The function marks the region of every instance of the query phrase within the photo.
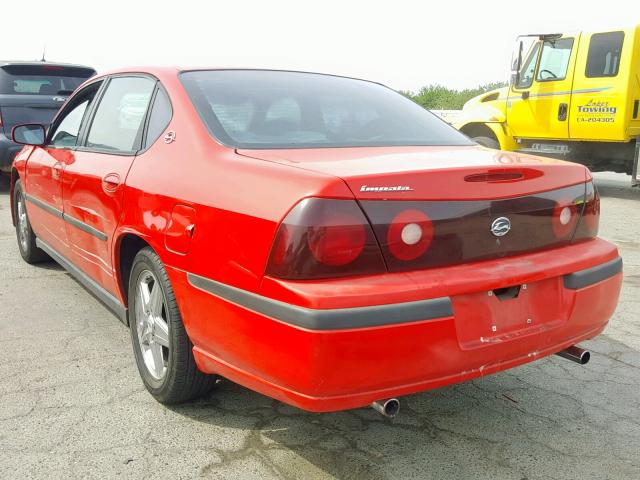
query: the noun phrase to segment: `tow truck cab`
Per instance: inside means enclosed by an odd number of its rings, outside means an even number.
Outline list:
[[[518,37],[514,51],[509,86],[480,95],[468,101],[453,125],[485,146],[530,153],[575,161],[587,165],[592,171],[614,171],[632,175],[633,183],[640,184],[640,173],[638,169],[640,126],[640,25],[629,29],[595,32],[526,35]]]

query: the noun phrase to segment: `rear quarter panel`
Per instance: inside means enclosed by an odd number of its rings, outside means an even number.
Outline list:
[[[160,139],[149,149],[137,157],[127,177],[123,216],[115,236],[114,265],[118,264],[120,239],[127,233],[133,233],[145,239],[154,249],[168,267],[194,273],[251,291],[258,291],[277,226],[286,213],[302,198],[309,196],[354,197],[341,179],[267,161],[244,157],[214,141],[202,123],[177,77],[173,74],[160,79],[170,95],[173,106],[173,117],[166,131],[172,130],[176,133],[175,141],[167,144]],[[171,222],[171,213],[175,205],[184,205],[195,210],[195,226],[188,253],[182,254],[166,248],[165,233]]]

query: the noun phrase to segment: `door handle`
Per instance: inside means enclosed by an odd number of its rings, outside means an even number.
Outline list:
[[[52,167],[52,179],[56,180],[60,180],[63,169],[63,164],[60,162],[56,162]]]
[[[115,193],[119,188],[121,184],[120,176],[116,173],[109,173],[103,177],[102,182],[102,187],[106,194],[110,194]]]
[[[568,104],[566,103],[560,103],[558,111],[558,120],[561,121],[565,121],[567,120],[568,108]]]
[[[521,95],[521,98],[524,100],[528,99],[530,96],[530,92],[528,91],[523,91]]]

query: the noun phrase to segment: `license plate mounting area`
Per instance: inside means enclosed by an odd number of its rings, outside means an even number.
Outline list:
[[[561,278],[552,278],[532,283],[513,285],[480,292],[459,295],[452,297],[453,310],[459,344],[462,349],[480,348],[509,341],[526,335],[530,335],[554,328],[567,319],[562,319],[563,289]]]

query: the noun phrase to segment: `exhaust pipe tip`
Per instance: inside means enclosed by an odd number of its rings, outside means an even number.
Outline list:
[[[394,398],[389,399],[376,401],[372,403],[372,408],[382,415],[388,418],[393,418],[399,413],[400,407],[400,403],[398,399]]]
[[[588,363],[590,359],[590,352],[574,345],[568,348],[557,353],[558,356],[565,358],[581,365],[584,365]]]
[[[580,356],[580,364],[583,365],[587,364],[590,360],[590,353],[591,352],[584,350]]]

